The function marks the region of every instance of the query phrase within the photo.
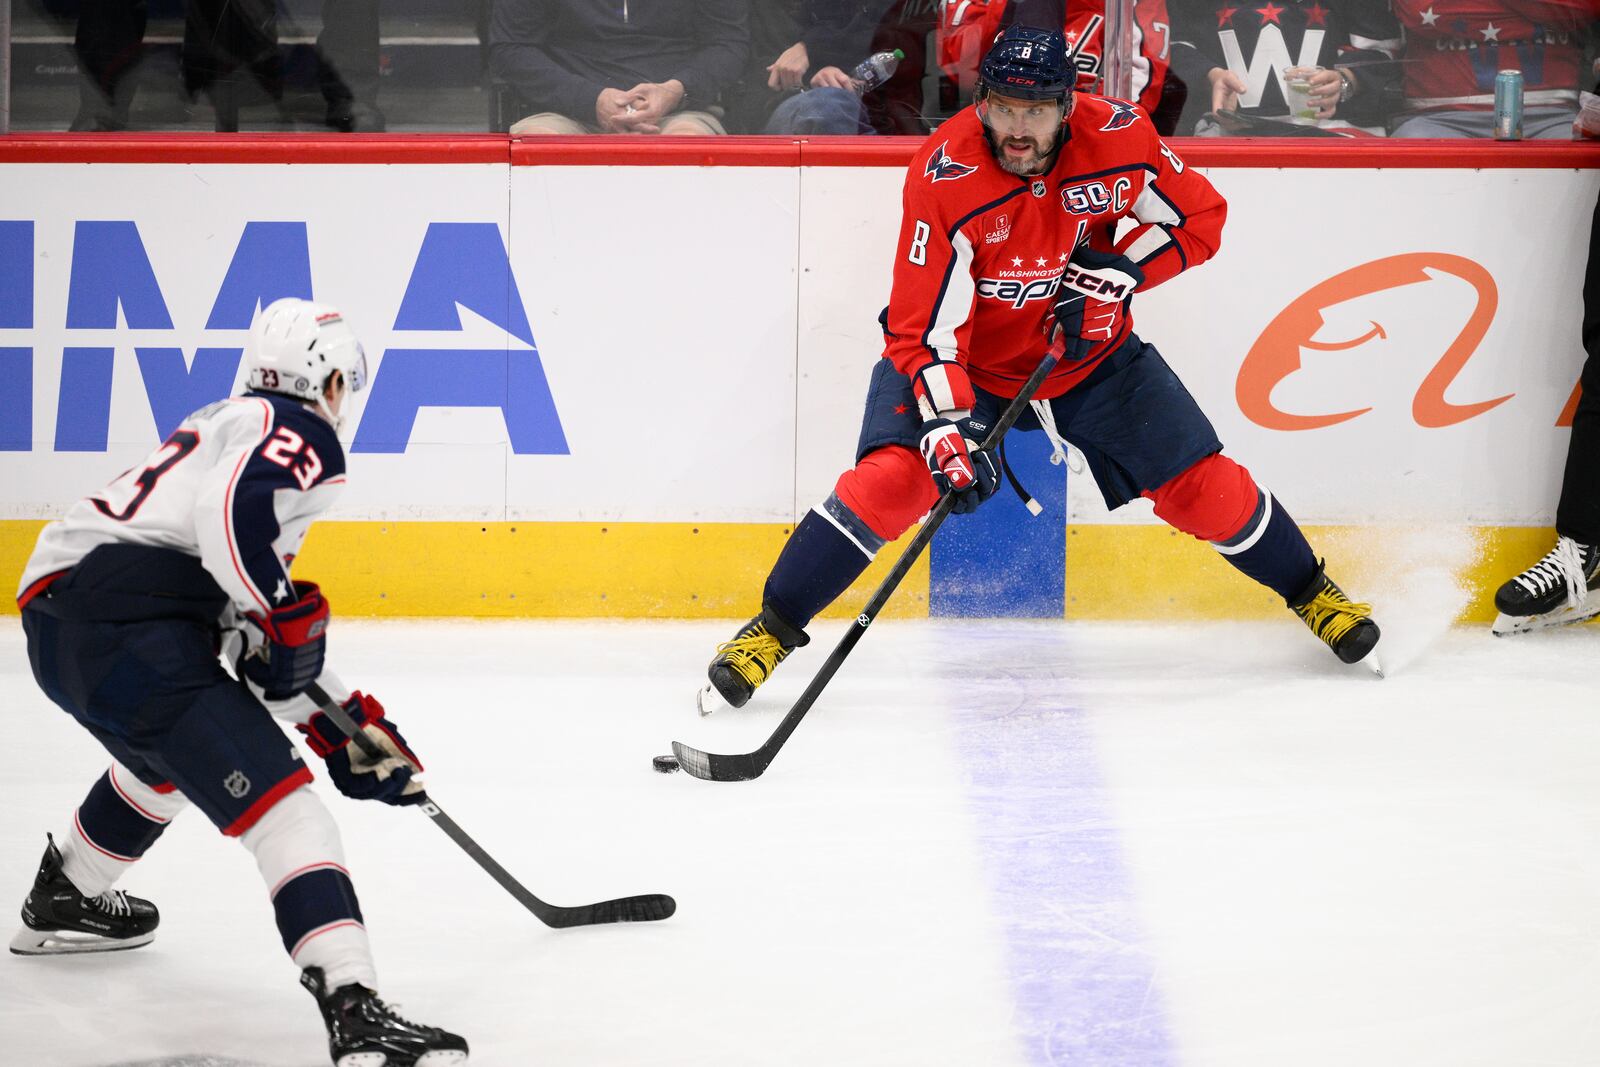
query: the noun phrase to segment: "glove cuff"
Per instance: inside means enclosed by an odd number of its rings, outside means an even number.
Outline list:
[[[265,614],[251,613],[246,617],[259,628],[272,643],[290,647],[303,646],[319,639],[325,634],[331,610],[315,582],[293,581],[296,601]]]
[[[966,369],[958,362],[938,361],[929,364],[918,370],[912,378],[913,387],[920,409],[925,413],[929,410],[950,418],[952,412],[969,412],[975,404],[975,395]]]
[[[314,753],[324,759],[348,745],[351,739],[324,713],[318,710],[306,724],[297,724],[296,728],[305,736],[307,743]],[[384,718],[384,707],[374,698],[356,690],[342,706],[360,728]]]

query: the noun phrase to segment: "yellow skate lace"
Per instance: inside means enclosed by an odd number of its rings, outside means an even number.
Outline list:
[[[1352,602],[1337,588],[1331,586],[1318,593],[1308,604],[1295,609],[1315,635],[1332,647],[1362,619],[1371,615],[1371,607],[1368,603]]]
[[[763,683],[778,663],[787,656],[788,652],[777,638],[768,632],[764,624],[758,624],[754,630],[718,646],[717,652],[753,689]]]

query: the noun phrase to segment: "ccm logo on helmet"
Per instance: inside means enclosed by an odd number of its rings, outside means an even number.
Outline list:
[[[1051,299],[1057,285],[1057,278],[1049,277],[1026,281],[1007,279],[980,278],[976,287],[979,296],[1008,302],[1014,308],[1021,308],[1030,301]]]

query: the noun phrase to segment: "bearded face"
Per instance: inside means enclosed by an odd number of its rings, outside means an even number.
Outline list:
[[[1071,108],[1055,100],[1027,100],[988,93],[977,109],[997,160],[1003,170],[1019,176],[1030,176],[1043,172],[1060,138],[1062,123]]]

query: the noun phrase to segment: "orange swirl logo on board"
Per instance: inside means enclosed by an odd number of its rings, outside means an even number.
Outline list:
[[[1317,429],[1348,421],[1373,410],[1369,407],[1322,414],[1296,414],[1275,407],[1270,396],[1278,384],[1301,368],[1301,349],[1328,352],[1348,350],[1387,336],[1382,324],[1371,321],[1369,330],[1347,340],[1323,341],[1314,339],[1324,325],[1324,309],[1381,291],[1430,281],[1440,273],[1463,280],[1473,287],[1477,297],[1471,316],[1418,387],[1412,401],[1412,415],[1417,424],[1429,429],[1454,425],[1496,407],[1516,394],[1465,404],[1453,403],[1444,396],[1487,332],[1498,305],[1498,290],[1488,270],[1468,258],[1430,251],[1393,256],[1362,264],[1322,281],[1298,297],[1273,319],[1247,353],[1236,381],[1236,398],[1244,415],[1265,428],[1289,431]]]

